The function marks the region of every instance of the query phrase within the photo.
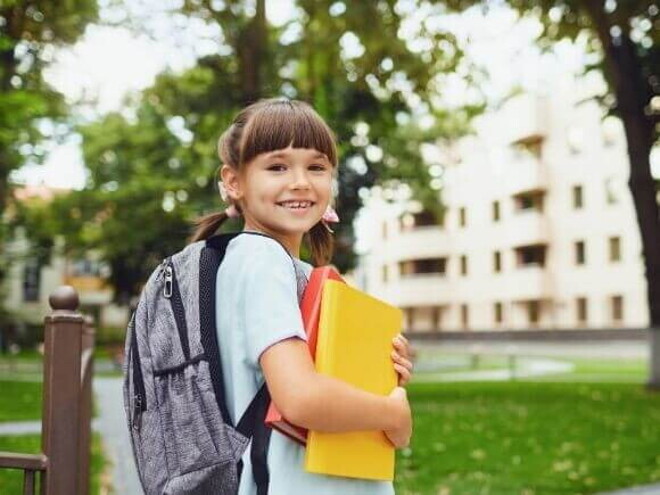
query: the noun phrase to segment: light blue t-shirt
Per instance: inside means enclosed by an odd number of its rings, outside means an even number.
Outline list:
[[[241,417],[264,382],[264,378],[259,363],[260,356],[269,347],[288,338],[306,339],[298,304],[296,275],[291,257],[277,241],[260,235],[242,234],[231,240],[217,275],[216,318],[225,389],[227,407],[234,423]],[[269,495],[392,495],[394,491],[392,483],[353,479],[307,473],[304,469],[305,448],[276,431],[272,431],[268,455],[268,463],[270,479]],[[243,472],[238,495],[256,495],[256,485],[252,476],[249,446],[243,457]],[[293,261],[308,277],[313,267],[294,257]]]

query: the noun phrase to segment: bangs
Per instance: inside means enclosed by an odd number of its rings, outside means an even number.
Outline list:
[[[297,148],[314,149],[326,155],[333,167],[337,167],[337,157],[335,141],[331,130],[314,110],[308,105],[302,102],[282,99],[264,101],[250,118],[242,137],[240,148],[240,162],[241,166],[249,162],[260,154],[284,149],[290,146]]]

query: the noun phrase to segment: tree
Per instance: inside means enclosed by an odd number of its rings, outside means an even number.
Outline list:
[[[607,81],[610,94],[603,102],[611,101],[609,111],[621,118],[625,130],[630,166],[629,188],[631,192],[641,235],[646,278],[650,325],[652,329],[653,349],[649,386],[660,389],[660,215],[656,185],[651,174],[650,154],[660,137],[660,110],[657,100],[660,93],[660,41],[657,27],[660,20],[660,9],[654,0],[607,1],[599,0],[509,0],[508,4],[524,15],[538,15],[544,25],[539,41],[546,44],[565,38],[575,39],[580,34],[590,37],[590,45],[602,55],[601,69]],[[489,2],[485,0],[447,0],[442,3],[454,9],[462,10],[476,5],[488,10]]]
[[[52,60],[54,47],[75,42],[83,32],[86,25],[97,18],[97,6],[95,0],[72,0],[65,2],[37,2],[26,0],[1,0],[0,5],[0,217],[4,218],[0,225],[0,285],[3,280],[10,261],[6,257],[4,249],[9,233],[10,222],[6,222],[6,209],[11,200],[9,188],[9,178],[12,171],[28,162],[40,163],[47,152],[41,143],[45,133],[58,134],[48,130],[56,127],[45,124],[66,116],[66,108],[62,96],[47,85],[42,78],[43,69]],[[6,312],[0,307],[0,322]]]
[[[325,117],[337,135],[342,159],[339,175],[339,204],[342,221],[336,235],[338,247],[334,262],[343,270],[354,265],[352,220],[361,203],[361,195],[376,183],[393,188],[405,182],[427,207],[439,209],[438,192],[429,187],[429,171],[420,158],[419,144],[437,137],[418,128],[412,110],[421,108],[432,114],[441,112],[430,96],[441,84],[438,73],[452,70],[462,57],[451,34],[421,28],[417,38],[425,40],[424,50],[410,48],[410,42],[398,37],[404,15],[395,8],[395,1],[345,3],[342,10],[337,2],[300,0],[298,18],[277,29],[266,21],[264,0],[258,0],[252,12],[245,2],[233,1],[187,0],[179,12],[221,27],[224,53],[199,58],[196,66],[181,74],[162,73],[152,87],[142,93],[135,117],[109,115],[97,123],[82,127],[84,157],[91,176],[87,188],[64,199],[60,210],[68,223],[70,245],[99,247],[114,270],[113,284],[121,301],[134,294],[159,259],[184,244],[190,221],[197,215],[219,208],[213,177],[217,167],[216,140],[242,106],[262,97],[284,95],[309,101]],[[457,109],[453,133],[465,128],[470,115],[480,108]],[[353,53],[346,53],[348,41],[353,44]],[[73,235],[77,225],[83,225],[79,235]]]
[[[43,81],[42,70],[52,59],[54,47],[75,42],[84,31],[85,25],[97,19],[97,6],[94,0],[73,0],[62,4],[21,0],[4,0],[0,7],[0,130],[0,212],[4,211],[8,198],[7,190],[9,173],[30,159],[40,162],[44,155],[44,149],[38,145],[43,133],[35,126],[43,118],[59,118],[65,115],[66,111],[61,94],[57,93]]]

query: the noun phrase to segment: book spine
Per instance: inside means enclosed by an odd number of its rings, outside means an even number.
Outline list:
[[[323,293],[321,303],[321,308],[318,325],[315,360],[317,372],[324,374],[330,374],[332,370],[332,361],[330,357],[332,353],[333,336],[329,330],[332,326],[331,324],[336,315],[335,306],[336,305],[335,298],[336,293],[333,289],[332,285],[338,282],[326,281],[323,288]]]

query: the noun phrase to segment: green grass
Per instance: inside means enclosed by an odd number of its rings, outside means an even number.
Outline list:
[[[411,384],[409,390],[415,421],[414,437],[410,449],[399,452],[396,485],[398,494],[505,495],[586,494],[660,480],[660,395],[647,393],[640,385],[620,384],[582,384],[506,382],[498,383]]]
[[[38,382],[24,381],[17,381],[0,379],[0,413],[0,422],[7,421],[40,420],[42,412],[42,384]]]
[[[40,450],[40,435],[22,435],[18,436],[0,436],[0,451],[6,451],[20,453],[38,453]],[[100,490],[102,475],[107,466],[107,461],[105,461],[102,453],[101,440],[99,434],[94,434],[92,440],[92,449],[90,491],[91,494],[100,494]],[[23,479],[23,471],[11,469],[0,469],[0,493],[5,494],[17,494],[22,493]]]

